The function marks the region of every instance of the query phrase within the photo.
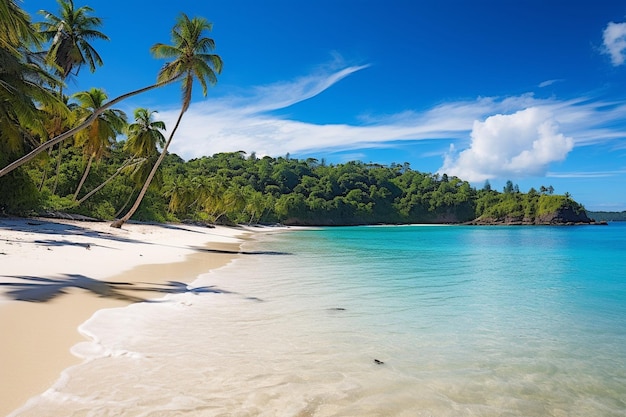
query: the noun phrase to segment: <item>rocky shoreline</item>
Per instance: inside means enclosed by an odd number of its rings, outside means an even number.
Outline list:
[[[585,211],[576,212],[570,207],[565,207],[553,213],[546,214],[532,218],[517,217],[513,216],[508,216],[501,218],[478,218],[466,223],[468,225],[555,225],[573,226],[576,225],[608,225],[607,221],[602,221],[596,222],[595,220],[588,217]]]

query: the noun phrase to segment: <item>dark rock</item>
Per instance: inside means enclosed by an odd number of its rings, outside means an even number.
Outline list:
[[[575,211],[572,207],[568,206],[560,209],[552,213],[544,214],[533,219],[512,216],[508,216],[501,218],[478,218],[470,222],[464,223],[470,225],[505,225],[509,226],[516,225],[576,225],[595,224],[595,222],[589,218],[584,210]]]
[[[553,213],[543,215],[539,216],[535,219],[535,224],[587,224],[591,223],[591,221],[584,210],[577,212],[571,207],[567,206],[569,207],[564,207]]]

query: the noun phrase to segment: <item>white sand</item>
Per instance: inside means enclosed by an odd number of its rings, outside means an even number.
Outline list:
[[[111,228],[108,222],[82,222],[62,220],[0,218],[0,333],[2,337],[0,345],[0,415],[5,415],[21,405],[29,398],[45,390],[59,377],[61,370],[80,361],[69,353],[71,346],[82,340],[76,328],[99,309],[124,305],[137,300],[162,297],[167,291],[180,289],[168,281],[190,282],[199,274],[226,264],[236,255],[243,236],[250,230],[224,227],[210,228],[186,225],[161,225],[127,224],[121,229]]]

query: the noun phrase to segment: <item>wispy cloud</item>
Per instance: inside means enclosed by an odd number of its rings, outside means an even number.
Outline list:
[[[477,178],[516,177],[546,173],[552,162],[562,160],[573,147],[589,146],[626,137],[624,126],[626,118],[626,102],[607,102],[585,97],[570,100],[542,99],[530,94],[507,97],[480,97],[470,100],[443,103],[421,112],[409,110],[396,114],[376,116],[370,115],[358,124],[312,124],[284,116],[277,116],[274,111],[312,98],[367,66],[349,66],[332,71],[327,70],[293,80],[255,88],[244,95],[215,98],[192,104],[185,116],[170,150],[187,159],[223,152],[238,151],[255,152],[259,155],[310,154],[343,151],[358,153],[361,149],[386,146],[398,141],[442,140],[445,147],[453,143],[455,147],[442,162],[442,169],[466,179]],[[158,114],[169,126],[173,126],[178,110],[162,111]]]
[[[618,23],[610,22],[604,30],[603,35],[603,39],[604,53],[610,55],[613,66],[618,66],[623,64],[626,58],[624,52],[626,48],[626,23]]]
[[[252,89],[249,96],[233,97],[227,98],[222,100],[222,104],[230,106],[239,105],[237,109],[244,110],[250,114],[260,113],[285,108],[316,96],[329,88],[338,82],[356,72],[360,71],[369,67],[369,65],[363,65],[359,66],[351,66],[329,73],[322,68],[318,73],[296,79],[292,81],[277,83],[265,86],[260,86]]]
[[[626,170],[612,170],[610,171],[602,171],[580,172],[561,172],[557,173],[553,172],[547,172],[545,177],[556,178],[605,178],[619,176],[626,174]]]
[[[544,88],[552,85],[556,83],[564,81],[563,79],[554,79],[550,80],[547,80],[542,82],[538,85],[540,88]]]

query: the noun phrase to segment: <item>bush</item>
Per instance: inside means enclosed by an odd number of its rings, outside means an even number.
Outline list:
[[[32,215],[41,208],[41,200],[39,191],[29,176],[20,168],[18,168],[7,175],[0,178],[0,213],[19,215]]]

